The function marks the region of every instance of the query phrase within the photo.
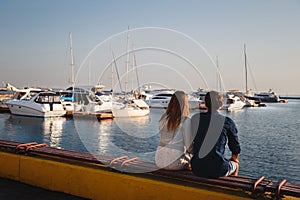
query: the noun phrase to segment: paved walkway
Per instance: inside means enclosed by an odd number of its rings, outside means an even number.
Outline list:
[[[8,179],[0,178],[0,200],[31,200],[86,200],[86,199],[59,192],[55,192],[36,187],[16,181],[13,181]]]

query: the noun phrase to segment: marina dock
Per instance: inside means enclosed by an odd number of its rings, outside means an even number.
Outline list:
[[[69,111],[66,113],[66,117],[72,118],[75,117],[87,117],[87,116],[92,118],[96,118],[100,121],[101,120],[109,119],[113,119],[114,118],[112,113],[102,112],[104,113],[98,112],[78,112],[74,113]]]

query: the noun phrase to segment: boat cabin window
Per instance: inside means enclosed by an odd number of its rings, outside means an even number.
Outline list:
[[[63,92],[59,92],[61,96],[60,95],[60,100],[63,101],[73,101],[74,100],[73,97],[72,92],[65,91]]]
[[[232,99],[227,99],[227,104],[233,104],[234,102],[234,100]]]
[[[102,103],[100,99],[98,98],[96,97],[98,96],[93,95],[89,95],[89,99],[94,102],[95,102],[100,105],[102,105]]]
[[[267,97],[270,95],[266,94],[259,94],[256,96]]]
[[[153,99],[168,99],[165,97],[161,97],[156,96],[156,97],[151,98]]]
[[[39,91],[30,91],[29,95],[28,93],[28,98],[32,98],[33,97],[37,94],[41,92]]]
[[[60,97],[59,95],[51,94],[40,94],[35,101],[35,102],[40,103],[60,103]]]
[[[23,92],[15,92],[12,98],[15,99],[19,99],[27,93]]]
[[[172,97],[172,94],[158,94],[154,96],[161,96],[168,97]]]
[[[89,101],[88,102],[87,94],[79,93],[75,93],[75,97],[74,101],[81,104],[88,105]]]

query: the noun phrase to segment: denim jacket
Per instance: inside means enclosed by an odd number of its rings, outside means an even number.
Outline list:
[[[234,154],[239,154],[241,150],[240,145],[238,139],[236,126],[233,120],[228,117],[224,116],[220,114],[216,111],[217,112],[198,113],[193,116],[191,120],[192,126],[192,131],[195,136],[193,145],[194,155],[191,162],[193,173],[197,175],[202,177],[215,178],[225,175],[229,169],[229,161],[225,157],[225,148],[228,141],[229,150]],[[208,145],[210,141],[212,145]]]

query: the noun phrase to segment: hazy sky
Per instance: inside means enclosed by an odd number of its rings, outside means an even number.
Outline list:
[[[51,0],[0,0],[0,81],[8,82],[19,87],[33,85],[45,87],[60,87],[65,88],[70,85],[69,31],[73,33],[73,48],[78,81],[90,78],[90,82],[96,84],[99,80],[106,85],[110,84],[110,73],[104,71],[111,58],[110,45],[117,57],[126,52],[126,31],[128,26],[132,28],[131,38],[134,48],[143,50],[135,54],[139,70],[140,81],[145,84],[152,82],[171,87],[182,88],[186,90],[208,87],[212,89],[217,88],[216,70],[212,61],[218,56],[221,75],[226,89],[237,89],[244,90],[245,86],[243,45],[246,44],[250,69],[249,74],[249,87],[254,90],[265,91],[271,88],[281,94],[300,94],[300,0],[215,0],[203,1],[199,0],[191,1],[173,0],[129,1]],[[118,67],[124,70],[125,56],[118,61]],[[88,62],[91,67],[89,71],[85,70]],[[201,80],[201,73],[205,81]],[[109,38],[116,34],[116,37]],[[110,40],[103,43],[106,39]]]

